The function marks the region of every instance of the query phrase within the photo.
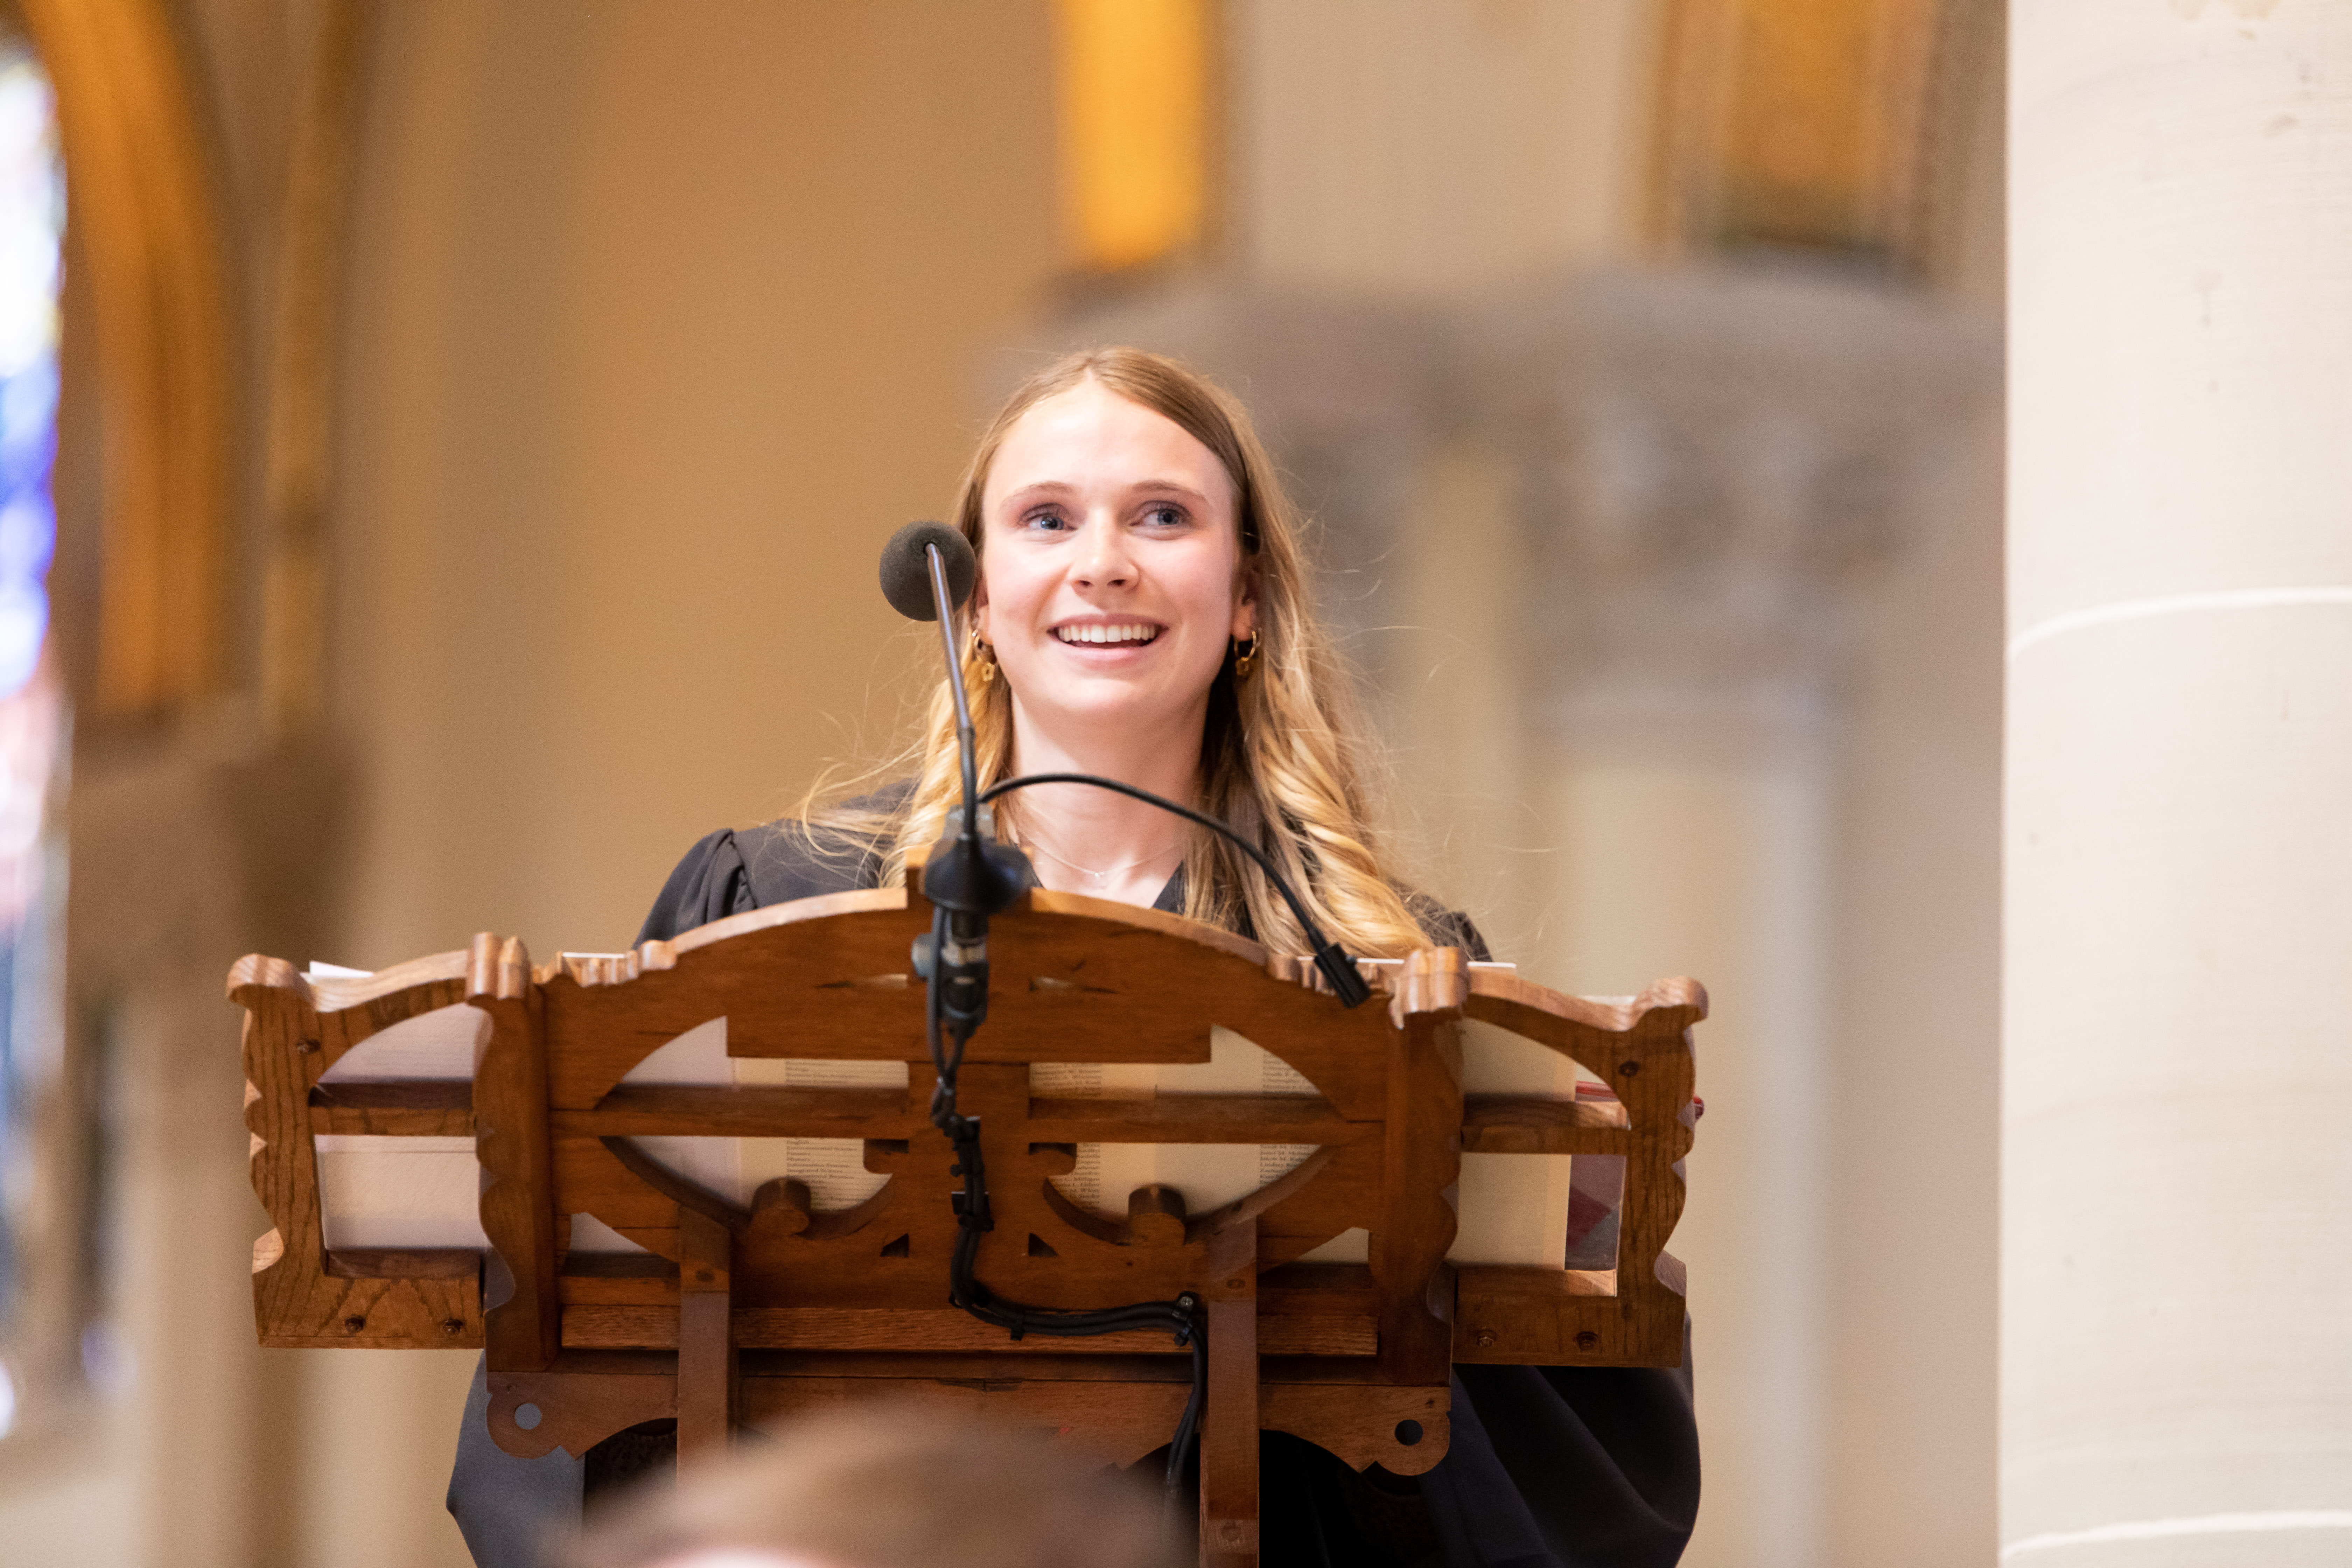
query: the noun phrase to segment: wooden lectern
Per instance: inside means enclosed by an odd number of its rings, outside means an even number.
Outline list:
[[[520,941],[494,937],[358,980],[310,980],[283,961],[248,956],[232,969],[229,995],[243,1006],[253,1181],[277,1227],[255,1245],[253,1287],[265,1346],[485,1347],[495,1440],[520,1457],[588,1447],[632,1423],[676,1416],[683,1455],[722,1447],[732,1427],[873,1393],[919,1394],[1020,1424],[1054,1426],[1127,1465],[1169,1441],[1191,1389],[1192,1354],[1162,1332],[1018,1341],[948,1306],[951,1154],[924,1110],[932,1081],[909,944],[932,921],[919,887],[821,896],[740,915],[626,953],[532,965]],[[981,1121],[996,1224],[981,1250],[977,1278],[1003,1298],[1060,1309],[1108,1307],[1192,1292],[1206,1303],[1207,1393],[1201,1434],[1202,1563],[1256,1563],[1258,1429],[1291,1432],[1358,1466],[1420,1474],[1447,1451],[1451,1363],[1673,1366],[1683,1353],[1684,1271],[1663,1248],[1679,1214],[1695,1108],[1689,1028],[1706,1010],[1696,982],[1664,981],[1629,1003],[1598,1003],[1556,994],[1443,948],[1366,967],[1376,998],[1351,1012],[1321,989],[1310,965],[1174,915],[1038,889],[992,922],[991,1012],[961,1069],[961,1107]],[[1614,1269],[1450,1265],[1462,1152],[1620,1156],[1624,1167]],[[479,1222],[492,1250],[327,1250],[313,1137],[320,1134],[474,1137],[480,1172]],[[1166,1188],[1140,1188],[1118,1225],[1055,1189],[1081,1143],[1313,1144],[1306,1163],[1244,1198],[1195,1215]],[[856,1139],[886,1186],[852,1210],[815,1214],[801,1183],[769,1182],[747,1208],[680,1178],[629,1141],[662,1137]],[[1033,1090],[1031,1064],[1203,1062],[1219,1024],[1296,1068],[1315,1093],[1087,1100]],[[623,1084],[624,1074],[666,1042],[723,1016],[730,1057],[909,1062],[906,1089]],[[345,1052],[401,1021],[462,1005],[487,1014],[470,1081],[320,1082]],[[1573,1099],[1464,1095],[1459,1024],[1482,1019],[1575,1059],[1599,1083]],[[574,1215],[593,1216],[646,1251],[590,1254],[569,1247]],[[1297,1261],[1354,1226],[1370,1233],[1367,1265]]]

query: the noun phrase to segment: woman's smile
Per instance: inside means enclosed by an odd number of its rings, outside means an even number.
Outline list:
[[[1050,636],[1066,646],[1094,651],[1111,652],[1139,650],[1157,641],[1164,627],[1157,622],[1121,618],[1116,619],[1079,617],[1052,626]]]

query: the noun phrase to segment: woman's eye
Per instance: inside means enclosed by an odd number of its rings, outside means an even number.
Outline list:
[[[1041,511],[1024,518],[1022,525],[1026,528],[1048,531],[1058,531],[1067,527],[1066,520],[1057,513],[1051,511]]]
[[[1159,527],[1174,527],[1182,525],[1186,521],[1185,513],[1179,508],[1171,504],[1152,507],[1145,515],[1144,521],[1148,524]]]

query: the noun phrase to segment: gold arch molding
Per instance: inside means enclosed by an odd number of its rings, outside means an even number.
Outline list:
[[[78,318],[93,323],[89,357],[98,380],[99,608],[92,666],[77,697],[83,711],[103,717],[156,714],[226,682],[226,579],[237,405],[224,242],[209,126],[199,114],[182,33],[163,0],[17,0],[56,92],[67,173],[69,256],[90,307]]]

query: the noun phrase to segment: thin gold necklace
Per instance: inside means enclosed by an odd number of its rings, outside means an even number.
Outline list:
[[[1031,842],[1025,846],[1034,853],[1042,855],[1069,868],[1076,870],[1093,879],[1098,887],[1106,885],[1111,877],[1143,867],[1163,858],[1182,847],[1181,839],[1151,855],[1106,870],[1098,870],[1080,865],[1046,848],[1041,844]]]

